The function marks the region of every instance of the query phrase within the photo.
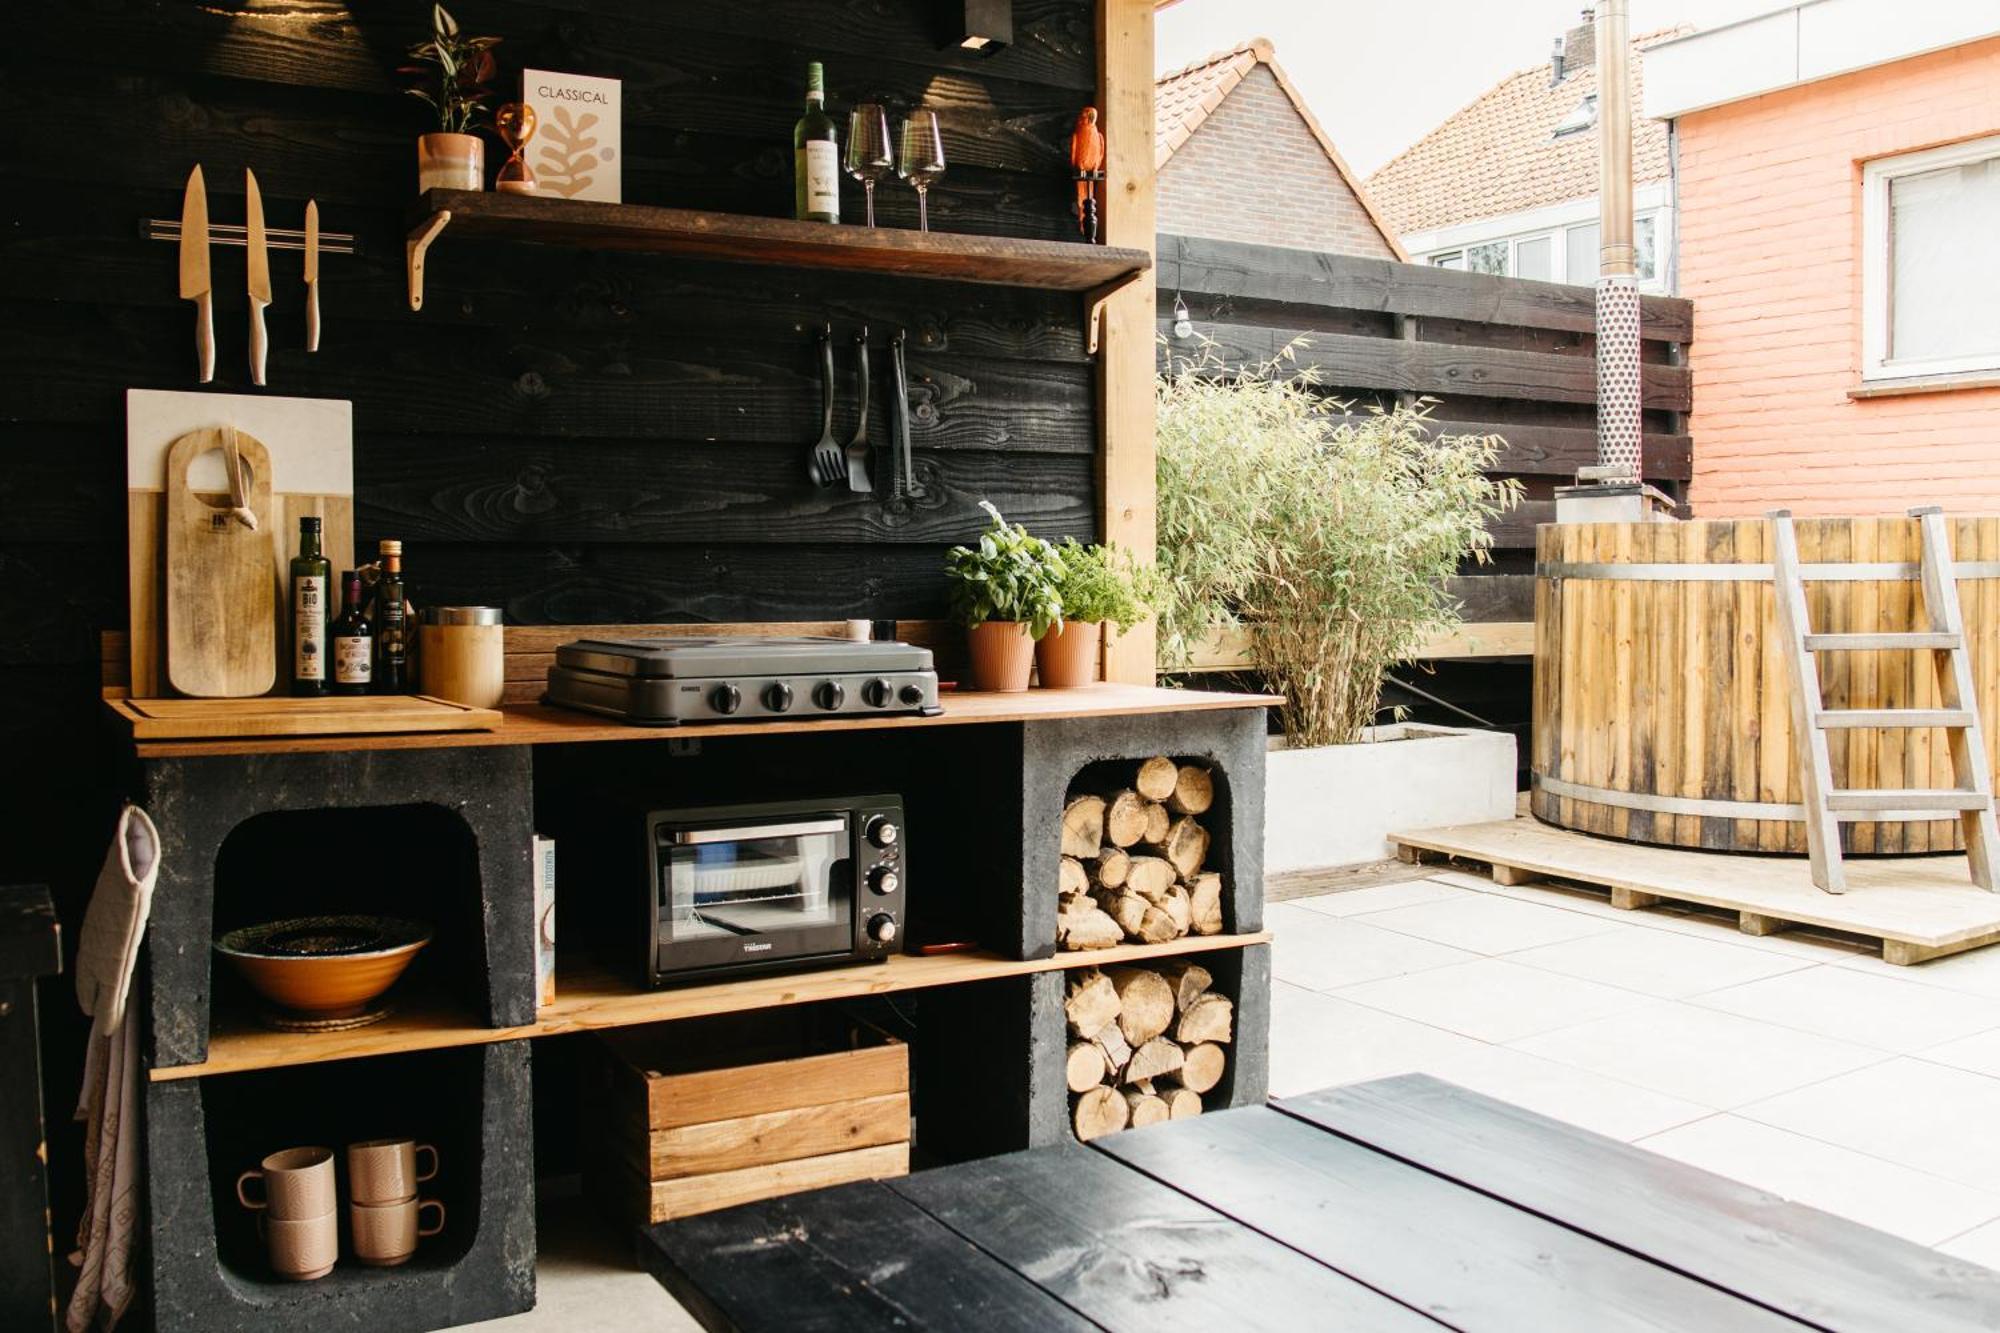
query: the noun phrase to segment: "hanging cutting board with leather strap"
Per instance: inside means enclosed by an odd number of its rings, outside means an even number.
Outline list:
[[[166,459],[165,548],[165,653],[167,682],[181,694],[206,698],[242,698],[268,693],[276,679],[277,604],[271,565],[271,465],[268,450],[253,437],[231,427],[198,429],[175,440]],[[231,490],[220,493],[192,489],[188,475],[197,458],[217,449],[223,453]]]

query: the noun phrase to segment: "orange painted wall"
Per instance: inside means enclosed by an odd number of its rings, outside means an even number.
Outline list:
[[[1866,161],[2000,132],[2000,39],[1991,39],[1680,117],[1678,205],[1680,292],[1694,303],[1695,337],[1688,354],[1694,383],[1692,509],[1700,517],[1755,515],[1780,506],[1801,514],[1867,514],[1936,502],[1958,511],[2000,511],[2000,387],[1856,400],[1847,392],[1861,383],[1861,171]]]

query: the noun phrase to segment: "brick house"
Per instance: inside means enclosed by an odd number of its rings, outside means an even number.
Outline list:
[[[1582,23],[1555,40],[1551,60],[1502,80],[1371,175],[1366,186],[1413,262],[1506,276],[1588,285],[1598,278],[1598,168],[1596,34],[1589,10]],[[1665,294],[1675,288],[1670,259],[1675,200],[1666,126],[1638,112],[1642,51],[1686,29],[1672,29],[1636,36],[1629,45],[1634,84],[1633,149],[1635,232],[1642,291]]]
[[[1301,248],[1320,252],[1399,260],[1407,257],[1276,59],[1270,41],[1258,38],[1159,78],[1155,92],[1157,232],[1164,233]]]
[[[1935,502],[1957,510],[2000,510],[2000,162],[2000,8],[1990,0],[1932,0],[1898,7],[1856,0],[1818,0],[1665,43],[1647,51],[1646,112],[1670,119],[1678,148],[1681,293],[1694,301],[1692,506],[1699,516],[1757,515],[1780,504],[1803,514],[1868,514]]]

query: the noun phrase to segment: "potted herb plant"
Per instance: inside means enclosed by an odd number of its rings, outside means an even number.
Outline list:
[[[1062,568],[1056,590],[1062,609],[1062,620],[1036,641],[1035,654],[1039,685],[1054,688],[1088,685],[1098,680],[1100,647],[1104,626],[1109,622],[1122,634],[1147,615],[1148,596],[1142,584],[1143,575],[1124,552],[1103,545],[1086,545],[1071,537],[1055,549]]]
[[[1232,372],[1206,356],[1161,378],[1158,394],[1158,621],[1161,665],[1174,670],[1221,630],[1242,635],[1255,669],[1282,699],[1266,772],[1266,869],[1279,870],[1352,863],[1384,857],[1391,831],[1512,816],[1516,764],[1513,736],[1500,731],[1408,725],[1395,715],[1379,726],[1382,677],[1429,638],[1458,624],[1458,605],[1447,588],[1463,563],[1486,560],[1489,519],[1517,503],[1520,483],[1489,476],[1504,442],[1493,436],[1438,436],[1424,405],[1359,415],[1322,394],[1285,359]]]
[[[1014,693],[1027,689],[1034,660],[1034,641],[1063,619],[1058,587],[1065,570],[1053,547],[1018,524],[1009,525],[991,502],[980,502],[992,520],[974,547],[958,546],[946,553],[952,618],[967,629],[974,689]]]
[[[432,10],[433,34],[430,40],[410,48],[409,57],[418,63],[403,68],[402,73],[423,78],[426,84],[406,90],[431,106],[438,117],[438,130],[418,137],[419,192],[440,188],[481,191],[484,187],[484,142],[473,132],[484,110],[496,64],[492,49],[502,39],[488,36],[467,36],[440,3]]]

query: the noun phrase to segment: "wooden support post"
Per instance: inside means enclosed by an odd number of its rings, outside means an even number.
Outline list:
[[[1104,302],[1098,368],[1100,537],[1103,542],[1124,548],[1142,563],[1151,563],[1155,553],[1155,454],[1154,415],[1156,282],[1150,270]],[[1105,244],[1155,250],[1154,119],[1154,0],[1097,0],[1098,103],[1107,145],[1103,239]],[[1151,684],[1155,676],[1156,629],[1149,621],[1109,641],[1104,648],[1104,678],[1109,681]]]
[[[1610,902],[1613,907],[1624,910],[1635,910],[1652,906],[1663,900],[1661,895],[1612,886],[1610,890]]]
[[[1493,863],[1490,868],[1491,878],[1497,885],[1510,886],[1530,883],[1542,878],[1539,874],[1529,870],[1497,863]]]
[[[1775,917],[1744,911],[1739,913],[1739,928],[1742,933],[1754,936],[1763,936],[1777,933],[1791,927],[1793,923]]]

